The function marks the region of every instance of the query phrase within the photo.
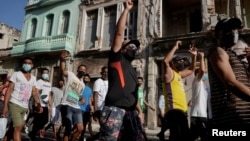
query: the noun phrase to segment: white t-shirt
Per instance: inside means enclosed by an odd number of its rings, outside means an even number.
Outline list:
[[[81,81],[79,79],[73,72],[68,71],[68,76],[66,82],[68,83],[66,83],[62,100],[62,105],[66,105],[70,106],[74,108],[80,109],[80,107],[78,103],[79,101],[79,99],[82,94],[82,92],[85,86],[85,84]]]
[[[161,111],[165,112],[165,98],[163,94],[161,94],[159,98],[158,106],[161,110]]]
[[[56,108],[60,106],[62,99],[63,95],[63,91],[60,89],[56,87],[52,87],[51,90],[52,88],[52,92],[53,94],[52,95],[53,107],[57,107]]]
[[[24,74],[20,71],[16,72],[14,72],[11,76],[10,81],[12,81],[15,85],[13,91],[11,95],[10,102],[11,102],[20,106],[24,108],[28,108],[28,105],[30,97],[32,93],[32,87],[37,85],[36,80],[36,79],[32,74],[29,81],[25,78]]]
[[[50,95],[51,89],[51,84],[48,82],[41,79],[40,78],[37,82],[37,88],[38,88],[40,93],[39,94],[40,102],[42,107],[47,107],[48,105],[49,93]]]
[[[208,118],[207,115],[208,105],[207,100],[208,102],[208,94],[204,83],[203,80],[200,80],[198,83],[198,75],[194,78],[193,82],[192,97],[192,104],[190,113],[191,117],[203,117]]]
[[[96,80],[94,84],[93,91],[94,92],[98,92],[98,97],[97,106],[98,104],[97,110],[102,110],[103,107],[105,102],[104,103],[105,99],[108,89],[108,80],[104,80],[101,78],[100,78]]]

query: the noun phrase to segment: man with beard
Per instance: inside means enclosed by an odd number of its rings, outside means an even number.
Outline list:
[[[138,40],[125,40],[123,43],[124,37],[124,32],[128,14],[132,8],[134,4],[131,0],[126,0],[125,8],[120,17],[117,24],[116,29],[114,40],[109,56],[108,67],[108,81],[109,83],[108,92],[105,99],[105,104],[101,112],[100,123],[101,126],[100,131],[100,140],[104,141],[108,141],[123,140],[139,141],[143,140],[142,131],[142,127],[141,122],[143,122],[143,115],[137,100],[137,77],[136,72],[131,63],[135,58],[136,53],[139,48],[140,44]]]
[[[211,91],[212,118],[212,129],[218,129],[218,131],[222,130],[227,131],[231,130],[236,131],[244,131],[249,130],[250,124],[250,111],[248,107],[250,104],[250,85],[248,76],[247,67],[235,51],[231,48],[238,42],[239,36],[239,30],[243,27],[240,19],[236,18],[231,18],[229,19],[220,20],[216,25],[215,30],[215,38],[217,39],[217,43],[214,47],[209,50],[208,59],[208,73]]]
[[[60,61],[60,65],[61,71],[63,75],[65,78],[65,87],[63,96],[61,104],[62,106],[61,111],[64,111],[62,115],[62,125],[65,126],[65,130],[63,138],[63,141],[68,141],[72,129],[72,125],[76,128],[70,140],[72,141],[76,141],[77,139],[80,135],[83,130],[83,126],[82,115],[81,109],[79,105],[79,101],[80,101],[85,104],[85,100],[81,95],[85,85],[83,81],[83,77],[86,72],[87,68],[85,65],[79,65],[77,71],[77,75],[76,75],[72,72],[68,70],[67,69],[65,61],[69,56],[69,52],[65,51],[62,51]]]
[[[190,139],[189,134],[189,130],[187,116],[187,107],[186,96],[182,79],[190,75],[194,72],[195,68],[197,52],[197,49],[192,45],[190,45],[190,49],[189,51],[192,55],[192,63],[189,63],[188,59],[182,56],[174,55],[175,53],[179,48],[179,46],[183,43],[180,41],[176,41],[176,43],[173,47],[166,55],[163,61],[163,72],[162,79],[163,85],[162,83],[165,100],[165,111],[164,122],[162,126],[161,132],[157,135],[160,139],[161,141],[164,140],[164,133],[168,128],[170,131],[170,138],[169,136],[170,141],[180,141],[184,140],[189,141]]]

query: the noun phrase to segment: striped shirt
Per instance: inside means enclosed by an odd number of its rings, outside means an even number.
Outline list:
[[[222,83],[222,82],[215,73],[212,68],[211,63],[212,62],[208,62],[209,82],[210,82],[211,92],[211,98],[212,112],[213,122],[215,125],[224,126],[238,126],[245,125],[245,123],[250,123],[250,101],[247,101],[237,96],[237,93],[230,92]],[[236,55],[234,52],[230,51],[226,51],[229,56],[229,62],[235,75],[236,79],[245,85],[250,88],[250,84],[248,78],[247,71],[244,65]]]

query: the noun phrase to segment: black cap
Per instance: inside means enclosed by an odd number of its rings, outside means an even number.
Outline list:
[[[172,60],[172,61],[176,61],[181,60],[187,58],[184,56],[175,55]]]
[[[137,40],[124,40],[122,44],[122,48],[123,48],[129,44],[135,44],[138,50],[140,47],[140,42]]]
[[[215,32],[218,33],[221,31],[225,32],[223,33],[228,32],[235,29],[239,29],[243,28],[241,20],[237,18],[232,18],[228,19],[225,19],[218,22],[215,27]]]

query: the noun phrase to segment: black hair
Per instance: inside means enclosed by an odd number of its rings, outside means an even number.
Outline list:
[[[77,71],[81,68],[79,67],[85,67],[87,70],[87,66],[83,64],[82,64],[78,66]]]
[[[23,58],[22,61],[23,62],[26,60],[31,60],[33,64],[34,60],[32,57],[27,56]]]
[[[137,79],[141,79],[143,82],[143,77],[137,77]]]
[[[88,74],[84,74],[84,78],[86,76],[90,78],[91,79],[90,75]]]
[[[101,68],[102,72],[106,69],[108,69],[108,67],[106,66],[104,66]]]
[[[48,71],[49,73],[49,69],[47,68],[42,68],[41,73],[43,73],[43,71]]]

